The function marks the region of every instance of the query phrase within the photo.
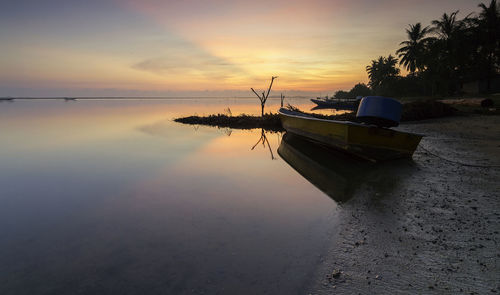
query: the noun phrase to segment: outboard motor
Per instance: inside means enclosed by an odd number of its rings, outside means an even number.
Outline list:
[[[393,127],[398,126],[401,118],[402,108],[402,104],[398,101],[394,99],[380,96],[367,96],[362,99],[359,105],[356,116],[358,120],[362,122],[367,124],[371,124],[375,125],[379,127]]]

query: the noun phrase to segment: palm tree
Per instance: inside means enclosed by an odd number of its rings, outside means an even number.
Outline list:
[[[479,15],[478,25],[481,41],[480,40],[481,46],[480,51],[482,52],[482,56],[486,58],[487,91],[490,92],[491,80],[495,66],[499,66],[500,60],[500,10],[500,6],[495,0],[491,0],[489,7],[482,3],[478,5],[482,10]]]
[[[413,74],[418,70],[422,70],[424,67],[424,57],[427,43],[433,38],[425,38],[426,35],[431,31],[428,26],[422,29],[421,23],[418,23],[414,25],[409,25],[409,29],[406,29],[408,40],[399,44],[404,46],[397,50],[396,53],[400,59],[399,63],[403,65],[408,70]]]
[[[487,6],[483,3],[482,3],[478,5],[482,10],[479,15],[480,19],[487,24],[488,24],[488,28],[492,31],[497,31],[498,33],[498,27],[500,19],[500,3],[497,4],[496,0],[491,0],[490,4],[491,5]]]
[[[437,34],[438,39],[433,42],[431,57],[435,61],[432,65],[440,80],[441,90],[443,94],[450,94],[457,90],[461,74],[464,72],[463,67],[464,62],[463,57],[466,53],[466,47],[463,43],[466,38],[464,37],[466,30],[466,25],[469,15],[463,20],[457,20],[458,10],[449,15],[445,12],[440,19],[432,21],[433,26],[432,31]]]
[[[396,66],[399,60],[391,55],[388,56],[388,57],[384,59],[383,72],[384,76],[392,78],[397,76],[400,72],[400,71]]]
[[[454,34],[460,26],[460,22],[456,20],[456,17],[459,11],[457,10],[449,15],[445,13],[442,16],[440,20],[433,20],[431,24],[435,26],[434,27],[433,31],[437,33],[440,38],[444,40],[448,40],[451,39]]]
[[[453,63],[449,65],[453,68],[458,59],[457,55],[461,49],[463,49],[464,34],[465,34],[468,28],[467,27],[471,20],[469,17],[471,14],[467,15],[463,20],[457,20],[457,15],[459,11],[457,10],[449,15],[445,13],[442,15],[441,19],[432,21],[432,25],[435,26],[430,30],[437,34],[439,38],[438,43],[441,47],[442,52],[447,56],[444,57]]]
[[[377,60],[372,60],[370,65],[367,66],[366,69],[370,80],[369,85],[373,90],[375,90],[385,83],[394,78],[398,75],[400,71],[396,66],[398,61],[396,58],[391,55],[387,56],[389,57],[384,57],[380,56]]]
[[[378,60],[372,60],[370,66],[369,64],[366,68],[367,73],[370,80],[369,85],[372,89],[375,89],[380,83],[380,78],[381,68],[384,62],[384,59],[381,55]]]

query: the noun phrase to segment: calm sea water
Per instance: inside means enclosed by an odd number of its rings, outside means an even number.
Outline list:
[[[195,114],[223,113],[229,107],[232,113],[260,113],[257,98],[249,99],[87,100],[21,100],[0,103],[0,294],[300,294],[312,276],[337,222],[336,211],[339,204],[291,167],[294,160],[283,160],[277,151],[284,135],[277,133],[264,133],[270,146],[261,144],[262,130],[235,130],[183,125],[172,121],[174,117]],[[288,101],[304,109],[312,107],[308,100]],[[277,111],[279,101],[271,100],[266,110]]]

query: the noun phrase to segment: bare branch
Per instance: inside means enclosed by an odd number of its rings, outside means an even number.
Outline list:
[[[252,87],[251,89],[257,96],[262,103],[263,99],[263,97],[262,99],[258,93],[257,95],[257,93]]]
[[[274,160],[275,158],[271,148],[268,140],[263,130],[263,138],[264,136],[263,144],[265,140],[265,143],[266,141],[268,147],[271,154],[271,159]]]
[[[272,76],[272,79],[269,86],[267,93],[266,97],[265,95],[266,101],[268,97],[273,84],[274,79],[278,78],[278,76]]]
[[[251,149],[252,150],[254,150],[256,146],[260,143],[262,143],[264,148],[265,148],[267,144],[267,146],[269,150],[271,155],[271,159],[274,160],[275,158],[271,148],[264,129],[261,129],[261,136],[259,140],[257,142]]]
[[[272,87],[274,79],[278,78],[278,76],[272,76],[272,78],[266,95],[265,91],[262,92],[262,96],[260,96],[252,87],[251,89],[254,93],[259,99],[261,103],[261,116],[264,116],[264,108]]]
[[[251,150],[255,150],[253,149],[262,141],[263,143],[263,136],[261,133],[261,136],[259,140],[257,142],[251,149]]]

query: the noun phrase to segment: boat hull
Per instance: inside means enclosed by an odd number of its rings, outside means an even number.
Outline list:
[[[383,128],[350,122],[319,119],[307,116],[296,112],[280,109],[279,113],[283,127],[287,131],[307,138],[315,141],[344,151],[362,158],[374,161],[382,161],[400,158],[410,158],[413,154],[421,139],[422,135],[404,132]]]

